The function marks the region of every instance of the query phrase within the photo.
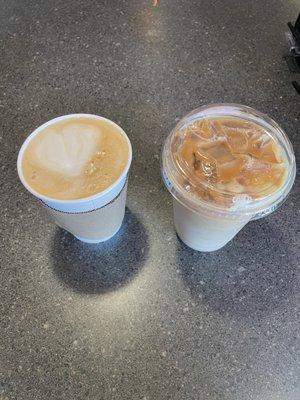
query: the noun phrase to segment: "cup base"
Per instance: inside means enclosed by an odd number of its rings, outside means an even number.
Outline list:
[[[179,234],[177,229],[176,228],[176,232],[177,234],[179,239],[187,246],[192,249],[196,251],[203,252],[212,252],[217,251],[224,247],[228,242],[228,241],[217,246],[205,247],[200,245],[198,246],[188,242],[189,241],[184,240],[180,234]]]
[[[74,235],[76,238],[82,242],[91,244],[95,244],[107,241],[111,239],[112,237],[116,235],[119,230],[121,226],[121,224],[116,231],[111,235],[107,237],[103,238],[95,239],[90,239],[81,237]]]

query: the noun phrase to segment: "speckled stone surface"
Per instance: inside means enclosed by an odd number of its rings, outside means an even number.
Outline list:
[[[155,9],[147,0],[50,0],[0,0],[0,144],[1,148],[0,337],[0,400],[102,399],[115,400],[300,400],[299,370],[299,180],[284,205],[269,217],[248,224],[226,248],[213,254],[200,254],[184,246],[173,231],[171,200],[160,179],[159,154],[163,140],[179,118],[195,107],[212,102],[235,102],[250,105],[272,116],[287,132],[299,157],[299,98],[291,84],[292,78],[281,55],[287,50],[284,35],[287,20],[294,21],[300,9],[300,1],[180,0],[161,0]],[[109,242],[101,245],[85,245],[53,225],[39,205],[22,187],[18,180],[15,166],[18,149],[31,130],[52,117],[73,112],[97,113],[114,120],[126,130],[133,144],[134,159],[130,180],[126,218],[120,233]]]

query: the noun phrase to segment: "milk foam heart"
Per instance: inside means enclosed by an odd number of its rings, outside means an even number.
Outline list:
[[[52,171],[61,172],[70,176],[75,176],[80,174],[85,166],[92,157],[98,144],[101,139],[101,130],[95,127],[91,127],[83,124],[79,126],[71,123],[70,125],[63,127],[62,131],[58,132],[54,129],[48,132],[50,133],[42,138],[35,150],[36,156],[43,167]]]
[[[63,127],[61,131],[57,131],[55,128],[49,129],[48,134],[41,137],[40,143],[36,147],[35,154],[42,166],[50,171],[56,171],[72,177],[79,175],[92,157],[97,147],[100,143],[101,137],[101,131],[99,128],[83,124],[79,125],[71,122],[69,125]]]

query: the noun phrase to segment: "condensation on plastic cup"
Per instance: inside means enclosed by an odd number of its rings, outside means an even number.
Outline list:
[[[127,182],[127,178],[132,159],[132,149],[130,141],[124,130],[111,120],[100,116],[89,114],[71,114],[55,118],[47,122],[40,126],[31,133],[24,142],[18,154],[17,167],[19,178],[27,190],[42,202],[54,219],[57,224],[71,233],[81,241],[89,243],[96,243],[106,241],[115,235],[120,228],[124,217],[126,200]],[[103,191],[91,196],[85,198],[72,200],[62,200],[48,197],[37,192],[29,185],[25,179],[22,169],[22,162],[24,153],[27,147],[33,138],[38,135],[46,128],[61,121],[70,119],[74,120],[84,118],[105,121],[117,128],[119,133],[125,138],[128,146],[128,161],[121,175],[113,184]],[[89,226],[86,225],[92,223],[97,232],[89,232]],[[98,224],[94,223],[97,218]],[[103,235],[102,229],[106,234]]]
[[[295,179],[296,169],[294,153],[288,137],[275,121],[266,115],[246,106],[235,104],[213,104],[201,107],[193,111],[179,121],[168,137],[163,147],[161,165],[163,181],[173,197],[174,223],[179,237],[191,248],[201,251],[213,251],[222,248],[251,220],[259,219],[271,213],[283,203],[291,189]],[[284,154],[287,170],[286,178],[283,185],[272,194],[261,199],[237,203],[232,208],[225,208],[204,200],[189,192],[180,182],[180,171],[174,161],[171,150],[172,140],[176,132],[195,121],[203,118],[224,117],[240,118],[256,124],[268,131],[280,146]]]

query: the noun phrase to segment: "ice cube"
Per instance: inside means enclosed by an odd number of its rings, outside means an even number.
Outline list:
[[[280,148],[271,138],[268,134],[265,133],[259,136],[257,134],[250,138],[249,149],[249,153],[255,157],[267,162],[276,163],[281,163],[281,159]]]
[[[242,154],[247,152],[248,146],[248,139],[247,134],[240,129],[230,128],[224,128],[224,129],[228,144],[230,148],[233,153]]]
[[[216,179],[218,175],[217,164],[216,160],[204,154],[202,154],[199,150],[194,153],[194,169],[195,173],[198,177],[205,178],[209,178],[210,180],[214,180]]]
[[[220,180],[224,182],[228,182],[240,174],[245,165],[245,161],[241,158],[235,158],[235,159],[229,162],[221,164],[218,165],[218,175]]]
[[[194,155],[197,150],[198,149],[197,144],[190,140],[186,140],[183,144],[180,151],[180,155],[179,158],[180,164],[182,164],[189,169],[193,169],[194,167],[195,157]]]
[[[264,195],[267,195],[275,190],[281,186],[284,179],[285,173],[285,165],[283,164],[264,163],[259,160],[253,159],[251,168],[245,169],[243,170],[238,178],[238,182],[245,187],[246,191],[255,197],[260,197]]]
[[[247,130],[247,131],[255,127],[255,125],[249,121],[240,119],[241,118],[222,118],[222,123],[223,127],[226,127],[241,130]]]
[[[245,187],[238,182],[237,179],[233,179],[228,183],[226,185],[226,190],[232,193],[244,193],[245,191]]]
[[[205,153],[209,156],[215,159],[219,165],[220,164],[227,163],[232,161],[236,159],[235,158],[232,154],[231,150],[226,141],[222,140],[219,140],[219,141],[211,143],[209,147],[205,149]]]
[[[211,140],[214,138],[215,134],[214,130],[212,129],[211,122],[206,119],[202,119],[193,125],[193,132],[199,137],[204,140]]]

